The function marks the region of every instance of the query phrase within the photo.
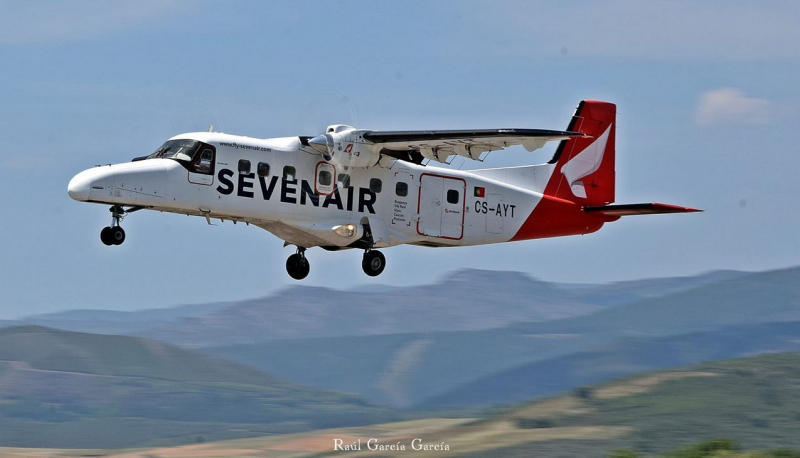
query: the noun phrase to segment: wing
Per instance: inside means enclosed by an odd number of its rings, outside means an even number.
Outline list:
[[[415,162],[422,157],[445,163],[450,156],[457,155],[480,161],[481,154],[491,151],[500,150],[512,146],[521,145],[528,151],[533,151],[542,147],[549,141],[558,141],[586,135],[579,132],[532,129],[511,129],[455,130],[417,131],[368,131],[363,134],[363,139],[383,147],[382,153],[398,158]]]

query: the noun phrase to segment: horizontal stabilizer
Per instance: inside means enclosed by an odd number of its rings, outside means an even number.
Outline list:
[[[683,213],[698,212],[703,211],[698,209],[658,203],[639,203],[637,204],[627,204],[596,206],[587,206],[582,209],[589,213],[596,213],[604,216],[617,217],[635,215],[660,214],[673,213]]]

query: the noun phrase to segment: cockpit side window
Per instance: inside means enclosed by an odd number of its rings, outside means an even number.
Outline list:
[[[193,164],[191,171],[195,173],[213,175],[214,171],[214,150],[209,147],[203,147],[200,153],[197,157]]]

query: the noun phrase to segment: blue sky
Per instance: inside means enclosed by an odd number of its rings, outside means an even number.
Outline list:
[[[109,249],[99,242],[99,230],[111,220],[105,207],[74,202],[65,190],[72,175],[95,164],[122,162],[152,151],[169,136],[214,125],[217,131],[261,137],[315,134],[327,124],[342,122],[375,129],[528,127],[563,129],[581,98],[606,99],[618,103],[617,199],[620,203],[657,201],[705,208],[706,213],[624,219],[588,236],[456,249],[387,248],[388,268],[377,280],[362,275],[359,252],[308,252],[313,268],[305,284],[345,288],[370,283],[413,285],[437,280],[450,271],[463,267],[523,271],[541,279],[570,282],[602,282],[654,276],[691,274],[712,269],[758,270],[800,264],[799,154],[794,129],[800,119],[800,4],[796,2],[683,1],[513,2],[284,2],[138,1],[134,2],[0,1],[0,160],[2,207],[0,230],[0,319],[69,308],[132,309],[260,296],[293,283],[283,269],[290,249],[261,229],[226,223],[212,228],[199,218],[147,212],[135,213],[123,222],[129,237],[123,246]],[[490,155],[486,166],[519,165],[547,160],[552,147],[531,155],[519,149]]]

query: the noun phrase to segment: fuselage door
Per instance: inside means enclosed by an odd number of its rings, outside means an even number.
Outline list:
[[[461,239],[463,235],[465,204],[465,193],[466,185],[464,180],[458,179],[445,179],[443,193],[443,209],[441,229],[441,237],[456,239]]]
[[[462,239],[463,233],[465,196],[464,195],[466,185],[465,180],[426,173],[421,175],[420,185],[418,234],[453,239]]]

